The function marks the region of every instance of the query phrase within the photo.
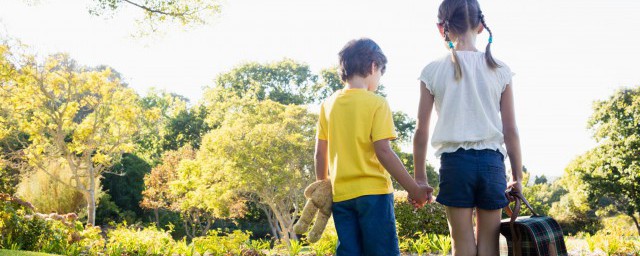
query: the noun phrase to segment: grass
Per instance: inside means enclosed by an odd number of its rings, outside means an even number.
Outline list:
[[[53,256],[56,254],[51,254],[35,252],[27,251],[20,251],[6,250],[0,249],[0,256],[24,256]]]

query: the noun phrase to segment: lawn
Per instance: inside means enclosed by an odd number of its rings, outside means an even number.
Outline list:
[[[56,254],[51,254],[35,252],[27,251],[20,251],[6,250],[0,249],[0,256],[6,256],[4,255],[11,256],[52,256]]]

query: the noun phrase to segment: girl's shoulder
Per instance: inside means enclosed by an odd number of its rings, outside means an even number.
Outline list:
[[[423,67],[422,71],[422,75],[431,74],[445,65],[450,65],[451,63],[450,56],[446,55],[448,56],[443,56],[431,61],[427,65]]]

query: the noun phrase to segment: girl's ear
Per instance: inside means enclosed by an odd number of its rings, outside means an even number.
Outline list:
[[[443,38],[445,37],[444,34],[444,29],[443,25],[439,24],[437,24],[437,29],[438,27],[439,32]]]
[[[371,74],[374,74],[377,70],[378,68],[375,62],[372,62],[371,65]]]
[[[484,24],[483,26],[481,22],[476,29],[477,33],[477,34],[481,34],[482,33],[484,29]]]

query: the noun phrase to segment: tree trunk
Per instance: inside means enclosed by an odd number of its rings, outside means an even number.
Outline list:
[[[277,224],[274,220],[272,215],[274,214],[268,209],[270,208],[266,207],[260,207],[260,208],[266,215],[268,220],[269,226],[271,230],[271,233],[275,239],[277,239],[279,238],[277,228],[276,226]]]
[[[278,210],[276,205],[271,205],[271,211],[273,211],[274,215],[275,216],[280,228],[281,238],[282,239],[284,239],[285,244],[289,244],[289,240],[294,239],[292,240],[297,240],[297,237],[295,233],[292,229],[292,221],[289,221],[290,218],[285,219],[285,215],[284,217]]]
[[[633,212],[630,214],[629,215],[633,220],[638,231],[639,236],[640,234],[640,225],[637,218],[635,216],[635,212]]]
[[[156,227],[160,228],[159,215],[159,210],[158,208],[154,208],[154,213],[155,217]]]
[[[88,192],[89,197],[88,198],[88,219],[87,224],[90,224],[95,227],[96,202],[95,195],[95,177],[93,171],[89,171],[89,180],[90,182]]]

